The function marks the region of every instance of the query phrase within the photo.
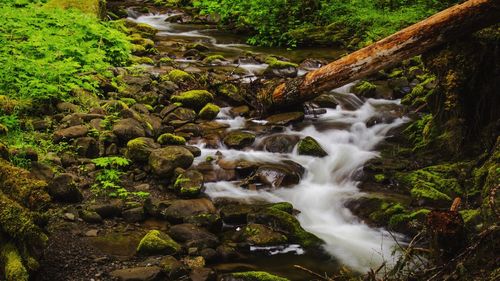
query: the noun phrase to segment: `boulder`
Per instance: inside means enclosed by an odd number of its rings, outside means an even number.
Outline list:
[[[280,233],[275,231],[269,227],[259,224],[255,224],[251,223],[244,227],[242,232],[243,239],[251,245],[262,246],[277,245],[281,245],[287,243],[287,237]]]
[[[279,134],[271,136],[265,138],[260,145],[265,150],[269,152],[278,153],[291,153],[296,145],[300,139],[300,137],[295,135]]]
[[[124,220],[130,223],[134,223],[143,221],[145,218],[145,212],[143,207],[135,207],[137,208],[128,209],[122,212],[122,216]]]
[[[304,118],[304,113],[302,112],[290,112],[286,113],[282,113],[273,115],[265,119],[269,122],[267,123],[271,125],[276,125],[285,126],[302,121]]]
[[[166,146],[168,147],[156,149],[152,151],[149,157],[149,165],[155,174],[160,177],[171,177],[173,173],[176,168],[181,168],[186,169],[190,167],[194,160],[193,154],[187,149],[183,147],[177,146]]]
[[[168,232],[172,238],[176,240],[187,244],[188,247],[195,247],[200,249],[207,248],[215,248],[219,243],[218,237],[213,234],[202,228],[196,226],[192,224],[179,224],[171,227]]]
[[[135,119],[131,118],[123,119],[116,122],[113,126],[112,131],[117,137],[119,141],[124,144],[133,139],[146,136],[146,133],[141,123]]]
[[[328,154],[314,138],[308,136],[301,140],[298,144],[298,154],[301,155],[306,155],[318,157],[324,157],[328,155]]]
[[[78,188],[73,175],[71,174],[65,173],[55,177],[49,184],[47,188],[49,194],[55,201],[67,203],[77,203],[83,201],[83,196]]]
[[[74,146],[76,147],[76,151],[79,156],[87,158],[95,158],[99,157],[99,144],[97,140],[91,137],[83,137],[76,139],[74,142]]]
[[[193,198],[199,196],[203,190],[204,186],[204,179],[203,174],[196,170],[188,170],[178,176],[175,182],[174,187],[176,191],[181,197],[186,198]]]
[[[173,256],[167,256],[163,258],[162,258],[159,264],[159,265],[169,278],[174,279],[178,278],[188,273],[188,268],[185,266]]]
[[[186,143],[186,139],[184,137],[172,134],[173,133],[166,133],[161,135],[160,135],[157,140],[159,144],[164,145],[183,145]]]
[[[171,99],[172,102],[180,102],[185,106],[191,108],[195,110],[199,110],[203,108],[207,104],[213,101],[214,99],[213,95],[209,92],[205,90],[193,90],[185,92],[172,96]]]
[[[86,136],[88,132],[88,128],[86,126],[82,125],[76,125],[78,126],[74,126],[67,128],[55,131],[53,135],[53,138],[55,142],[60,142],[58,141],[73,139]]]
[[[171,222],[176,223],[183,222],[186,218],[198,215],[216,214],[216,209],[212,202],[209,199],[203,198],[202,199],[180,200],[175,201],[162,212],[163,216]]]
[[[126,156],[133,161],[139,163],[144,163],[148,162],[151,152],[156,149],[160,148],[160,145],[156,143],[153,139],[144,137],[140,137],[129,141],[127,144]]]
[[[161,268],[154,266],[150,267],[141,267],[122,269],[116,270],[111,272],[109,275],[121,281],[153,281],[161,279],[162,273]]]
[[[220,109],[217,105],[210,103],[208,103],[201,109],[198,115],[200,119],[207,120],[212,120],[216,118],[220,111]]]
[[[295,185],[299,183],[305,171],[305,169],[299,164],[289,160],[278,164],[266,164],[259,166],[252,178],[254,181],[258,181],[266,186],[278,188],[279,187]]]
[[[228,134],[223,140],[224,144],[230,148],[239,149],[241,149],[245,147],[250,146],[254,143],[256,137],[254,134],[247,132],[237,131],[233,131]]]
[[[157,230],[152,230],[146,234],[142,239],[139,244],[137,248],[137,253],[143,255],[169,255],[177,253],[182,247],[176,242],[168,235],[164,233]]]
[[[196,119],[196,113],[194,110],[186,108],[180,107],[174,110],[166,115],[164,119],[162,121],[163,124],[169,124],[176,127],[179,127],[187,123],[192,122]]]

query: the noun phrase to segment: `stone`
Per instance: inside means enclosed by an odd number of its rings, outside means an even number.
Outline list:
[[[57,176],[50,182],[47,188],[48,192],[52,199],[59,202],[68,203],[77,203],[83,201],[83,196],[78,188],[73,175],[71,174],[65,173]]]
[[[54,172],[51,167],[45,164],[38,162],[32,162],[31,164],[30,171],[32,176],[37,179],[43,180],[49,182],[53,179],[55,175]]]
[[[164,145],[183,145],[186,143],[186,139],[184,137],[180,136],[170,133],[166,133],[161,135],[160,135],[157,140],[159,144]]]
[[[205,90],[193,90],[185,92],[172,96],[171,99],[172,102],[180,102],[185,106],[191,108],[195,110],[199,110],[203,108],[207,104],[213,101],[214,99],[213,95],[209,92]]]
[[[91,137],[82,137],[75,140],[73,144],[76,148],[76,151],[79,156],[92,159],[95,158],[99,157],[99,144],[97,140]]]
[[[314,138],[308,136],[301,140],[298,144],[298,154],[301,155],[307,155],[317,157],[324,157],[328,155],[328,154]]]
[[[320,107],[325,108],[330,108],[334,109],[337,108],[338,104],[338,103],[334,96],[330,94],[323,94],[319,96],[312,100],[312,102]]]
[[[259,224],[255,224],[251,223],[244,227],[242,231],[243,231],[242,235],[246,242],[247,242],[251,245],[260,246],[281,245],[287,243],[287,237],[280,233],[275,231],[269,227]]]
[[[145,218],[145,212],[143,207],[138,207],[136,208],[128,209],[122,212],[122,216],[124,219],[126,221],[130,223],[134,223],[143,221]]]
[[[71,213],[67,212],[69,213],[65,213],[64,215],[64,219],[68,220],[69,221],[75,221],[76,219],[76,218],[75,214]]]
[[[77,112],[81,109],[76,105],[68,102],[61,102],[56,105],[56,108],[59,112],[64,113],[69,113],[67,112],[73,113]]]
[[[250,146],[254,143],[256,137],[254,134],[246,132],[238,131],[234,131],[225,136],[223,140],[224,144],[230,148],[237,149],[241,149],[245,147]]]
[[[55,131],[53,135],[53,138],[55,142],[60,142],[58,141],[73,139],[86,136],[88,132],[88,128],[86,126],[82,125],[76,125],[78,126],[74,126],[67,128]]]
[[[150,267],[139,267],[123,269],[113,271],[109,274],[120,281],[153,281],[161,279],[162,273],[161,268],[156,266],[152,266]]]
[[[89,231],[85,232],[85,236],[88,237],[97,237],[98,235],[98,230],[96,229],[90,229],[92,230],[87,230]]]
[[[211,200],[204,198],[199,199],[183,200],[177,200],[173,202],[169,207],[165,209],[163,213],[164,217],[173,223],[183,222],[185,218],[198,215],[207,214],[216,214],[216,209]]]
[[[204,188],[204,181],[203,174],[195,170],[188,170],[178,176],[174,184],[174,188],[179,195],[183,198],[194,198],[200,195]]]
[[[304,113],[302,112],[289,112],[287,113],[282,113],[270,116],[265,119],[267,120],[269,125],[276,125],[285,126],[302,121],[304,118]]]
[[[187,123],[192,122],[196,119],[196,113],[194,110],[182,107],[179,107],[167,115],[166,116],[162,121],[163,124],[169,124],[175,127],[176,124],[180,124],[180,125],[176,127],[179,127]]]
[[[274,57],[269,57],[265,59],[268,66],[262,74],[268,78],[292,78],[297,77],[298,73],[298,65],[293,63],[288,62],[279,60]]]
[[[296,135],[278,134],[277,135],[273,135],[265,138],[260,145],[266,151],[276,153],[291,153],[296,145],[300,139],[300,137]]]
[[[124,144],[133,139],[146,136],[146,133],[140,122],[132,118],[128,118],[126,119],[122,119],[116,122],[113,126],[112,131],[117,137],[120,142]]]
[[[194,160],[194,156],[190,151],[185,148],[178,146],[166,146],[168,147],[157,149],[152,151],[149,157],[149,165],[155,174],[160,177],[171,177],[173,173],[176,168],[181,168],[186,169],[190,167]]]
[[[250,110],[249,106],[245,105],[240,106],[236,107],[230,109],[230,112],[231,116],[235,117],[242,116],[246,116],[249,114]]]
[[[216,279],[216,274],[214,270],[210,268],[200,267],[196,268],[194,268],[191,272],[189,276],[192,281],[215,281]]]
[[[188,273],[188,268],[185,266],[173,256],[165,256],[165,257],[161,259],[159,265],[169,278],[175,279],[185,275]]]
[[[126,153],[126,157],[137,163],[147,163],[150,155],[153,150],[160,148],[160,145],[156,143],[153,139],[144,137],[140,137],[129,141],[127,144],[127,149]]]
[[[122,202],[118,200],[115,200],[115,201],[103,203],[96,204],[91,206],[90,210],[97,213],[101,218],[106,219],[116,217],[121,215],[122,211]]]
[[[260,208],[257,206],[245,204],[238,204],[234,203],[232,204],[226,204],[220,208],[220,213],[221,217],[226,224],[247,224],[247,215],[250,213],[255,212]]]
[[[84,221],[88,223],[100,223],[102,222],[102,218],[98,213],[94,211],[83,210],[79,212],[79,217]]]
[[[220,108],[216,105],[212,103],[208,103],[201,109],[198,115],[199,118],[205,120],[212,120],[216,118],[220,111]]]
[[[182,260],[185,265],[189,268],[193,270],[193,269],[202,268],[204,267],[206,262],[202,256],[197,256],[193,257],[189,256],[187,257],[186,257]]]
[[[225,274],[220,277],[219,281],[289,281],[289,279],[288,279],[274,275],[271,274],[266,272],[260,271],[249,271],[247,272],[241,272],[235,273]]]
[[[161,232],[157,230],[151,230],[142,238],[137,248],[137,253],[143,255],[169,255],[177,253],[182,247],[174,241],[170,236],[165,233]]]
[[[259,166],[252,178],[267,186],[275,188],[295,185],[299,183],[305,171],[305,169],[299,164],[289,160],[274,164],[266,164]]]
[[[195,247],[200,249],[207,248],[214,248],[218,246],[219,242],[218,238],[213,234],[202,228],[196,226],[192,224],[179,224],[171,227],[168,232],[171,237],[177,241],[183,242],[189,247]]]

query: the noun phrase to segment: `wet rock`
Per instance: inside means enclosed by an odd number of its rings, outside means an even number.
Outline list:
[[[200,119],[207,120],[212,120],[216,118],[220,111],[220,109],[217,105],[210,103],[208,103],[201,109],[198,115]]]
[[[299,183],[305,171],[305,169],[299,164],[292,161],[285,161],[278,164],[269,164],[261,165],[256,171],[252,178],[265,185],[265,186],[276,187],[281,187],[295,185]]]
[[[242,232],[243,239],[247,242],[252,245],[260,246],[279,245],[287,243],[287,237],[278,232],[274,231],[270,228],[266,226],[259,224],[255,224],[251,223],[243,228]]]
[[[170,124],[174,126],[175,127],[179,127],[187,123],[192,122],[196,119],[196,112],[193,110],[181,107],[174,110],[165,117],[162,121],[163,124]]]
[[[113,271],[109,274],[113,277],[121,281],[153,281],[160,280],[161,276],[162,276],[162,272],[160,268],[156,266],[149,267],[141,267],[122,269]]]
[[[83,220],[88,223],[100,223],[102,222],[102,218],[101,217],[98,213],[94,211],[83,210],[79,212],[79,217]]]
[[[298,144],[298,154],[301,155],[306,155],[318,157],[324,157],[328,155],[328,154],[314,138],[308,136],[301,140]]]
[[[290,112],[288,113],[282,113],[270,116],[265,119],[267,120],[269,125],[277,125],[286,126],[290,124],[299,122],[303,120],[304,118],[304,113],[302,112]]]
[[[236,86],[232,84],[226,83],[224,84],[219,86],[216,93],[219,96],[226,98],[231,104],[238,105],[244,102],[244,98],[242,96],[240,91],[237,86]]]
[[[289,281],[288,279],[277,276],[266,272],[260,271],[247,271],[249,272],[244,272],[225,274],[221,276],[220,281]]]
[[[264,72],[263,75],[267,77],[268,78],[293,78],[297,76],[298,72],[298,65],[293,63],[282,61],[279,60],[273,57],[269,57],[265,60],[268,65],[268,66]]]
[[[49,194],[55,201],[67,203],[77,203],[83,201],[83,196],[78,188],[73,175],[66,173],[57,176],[50,182],[47,188]]]
[[[165,133],[167,134],[162,134],[162,135],[158,137],[158,143],[162,145],[183,145],[186,143],[186,139],[184,137],[176,135],[169,133]]]
[[[99,145],[98,141],[91,137],[83,137],[76,139],[74,142],[74,146],[76,147],[76,151],[78,155],[83,157],[90,158],[95,158],[99,157]]]
[[[122,119],[115,123],[113,126],[112,132],[116,135],[119,141],[124,144],[133,139],[146,136],[146,133],[140,122],[135,119],[131,118]]]
[[[200,215],[196,215],[184,218],[184,223],[189,223],[200,227],[204,227],[208,229],[210,231],[216,233],[221,231],[222,229],[223,224],[221,219],[219,215],[215,214],[198,214]]]
[[[173,256],[166,256],[160,261],[159,265],[164,272],[166,273],[167,277],[174,279],[185,275],[188,274],[188,268],[185,266]]]
[[[75,126],[64,129],[58,130],[54,132],[53,137],[54,141],[57,142],[64,140],[74,139],[77,138],[86,136],[88,132],[88,128],[86,126],[82,125],[77,125],[79,126]]]
[[[213,234],[202,228],[196,226],[192,224],[179,224],[171,227],[168,232],[172,238],[178,241],[185,243],[188,247],[205,248],[215,248],[219,243],[218,237]]]
[[[171,205],[162,212],[163,216],[173,223],[183,222],[185,218],[194,216],[198,215],[209,214],[216,214],[216,209],[212,202],[209,199],[203,198],[202,199],[182,200],[178,200],[174,201]]]
[[[209,92],[205,90],[192,90],[190,91],[184,92],[177,95],[171,97],[171,102],[180,102],[185,106],[191,108],[195,110],[199,110],[203,108],[207,104],[213,101],[214,99],[213,95]]]
[[[337,108],[338,104],[338,103],[334,96],[330,94],[323,94],[319,96],[312,100],[312,102],[320,107],[325,108],[330,108],[334,109]]]
[[[201,135],[201,129],[199,125],[192,123],[188,123],[184,125],[176,129],[175,128],[175,133],[179,134],[183,134],[186,135],[190,137],[197,137]]]
[[[176,242],[168,235],[164,233],[157,230],[151,230],[143,237],[139,244],[137,248],[137,253],[143,255],[169,255],[177,253],[182,247]]]
[[[200,43],[196,43],[194,44],[188,48],[190,49],[194,49],[198,51],[203,52],[209,51],[209,48],[206,46]]]
[[[234,117],[243,116],[247,116],[249,113],[250,112],[250,108],[248,106],[244,105],[242,106],[235,107],[230,109],[230,114]]]
[[[201,268],[197,268],[193,269],[189,276],[192,281],[215,281],[216,279],[216,274],[214,270],[210,268],[200,267]]]
[[[175,182],[174,187],[177,193],[183,198],[194,198],[200,195],[204,188],[204,181],[203,174],[195,170],[188,170],[178,176]]]
[[[258,206],[243,204],[226,204],[220,208],[220,213],[221,217],[226,224],[247,224],[247,216],[249,213],[256,212],[259,208]]]
[[[201,149],[195,146],[185,145],[186,146],[181,146],[183,147],[190,151],[193,155],[194,157],[198,157],[201,156]]]
[[[162,177],[171,177],[173,173],[176,168],[181,168],[186,169],[190,167],[194,160],[194,156],[190,151],[183,147],[177,146],[166,146],[168,147],[157,149],[152,151],[149,157],[149,164],[152,170],[157,176]]]
[[[156,143],[153,139],[144,137],[141,137],[131,140],[127,143],[127,147],[126,156],[133,161],[139,163],[144,163],[148,162],[150,154],[154,150],[160,148],[160,145]]]
[[[296,145],[300,139],[300,137],[295,135],[280,134],[267,137],[262,141],[261,145],[264,150],[275,153],[291,153]]]
[[[165,107],[164,107],[160,113],[160,117],[163,119],[164,118],[169,114],[171,113],[178,108],[179,108],[182,106],[178,103],[173,103],[169,105]]]
[[[138,208],[134,208],[126,210],[122,212],[122,217],[123,217],[125,221],[132,223],[139,222],[143,221],[145,218],[145,212],[143,207],[136,207]]]
[[[241,149],[245,147],[250,146],[254,143],[256,137],[254,134],[246,132],[238,131],[233,131],[228,134],[223,140],[224,144],[230,148],[239,149]]]

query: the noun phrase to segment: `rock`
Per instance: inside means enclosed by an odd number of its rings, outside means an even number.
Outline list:
[[[65,173],[55,177],[49,184],[47,188],[49,194],[55,201],[67,203],[77,203],[83,201],[83,196],[76,184],[74,178],[72,174]]]
[[[159,136],[157,140],[159,144],[164,145],[183,145],[186,143],[186,139],[184,137],[175,135],[170,133],[166,133]]]
[[[176,110],[176,109],[181,107],[182,106],[178,103],[172,103],[162,109],[160,113],[160,117],[163,119],[164,118],[169,114]]]
[[[318,157],[324,157],[328,155],[328,154],[314,138],[308,136],[301,140],[298,144],[298,154],[301,155],[306,155]]]
[[[177,193],[183,198],[193,198],[199,196],[203,190],[204,186],[203,184],[204,182],[203,174],[195,170],[188,170],[178,176],[175,182],[174,187]]]
[[[193,270],[193,269],[202,268],[204,267],[206,263],[203,257],[201,256],[197,256],[193,257],[190,256],[186,257],[182,260],[185,265],[189,268]]]
[[[90,206],[90,210],[97,213],[100,217],[105,219],[120,216],[122,212],[122,203],[119,199],[114,201],[105,203],[101,203]]]
[[[228,134],[223,140],[224,144],[230,148],[239,149],[241,149],[245,147],[250,146],[254,143],[256,137],[254,134],[246,132],[238,131],[233,131]]]
[[[88,237],[97,237],[98,235],[98,230],[96,229],[90,229],[92,230],[87,230],[89,231],[85,232],[85,236]]]
[[[238,87],[232,84],[227,83],[223,83],[225,84],[220,85],[217,90],[217,95],[226,98],[231,104],[238,105],[244,102],[244,98],[242,96]]]
[[[262,141],[261,145],[264,150],[275,153],[291,153],[296,145],[300,139],[300,137],[295,135],[280,134],[267,137]]]
[[[192,122],[196,119],[196,113],[194,110],[181,107],[176,109],[172,112],[167,115],[162,121],[163,124],[169,124],[176,127],[179,127],[187,123]],[[174,126],[177,125],[179,126]]]
[[[198,51],[203,52],[209,51],[209,48],[206,46],[200,43],[196,43],[189,47],[191,48],[188,49],[194,49]]]
[[[219,243],[218,237],[213,234],[202,228],[196,226],[192,224],[179,224],[171,227],[168,232],[172,238],[176,240],[187,244],[188,247],[195,247],[200,249],[207,248],[215,248]]]
[[[99,145],[98,141],[91,137],[83,137],[76,139],[73,144],[76,147],[76,151],[79,156],[92,159],[95,158],[99,157]]]
[[[210,103],[208,103],[201,109],[198,115],[200,119],[207,120],[212,120],[216,118],[220,111],[220,109],[217,105]]]
[[[0,158],[6,160],[8,160],[10,158],[10,154],[9,149],[4,143],[0,142]]]
[[[195,110],[199,110],[203,108],[207,104],[213,101],[214,99],[213,95],[209,92],[205,90],[193,90],[185,92],[172,96],[171,99],[172,102],[180,102],[185,106],[191,108]]]
[[[55,174],[51,167],[45,164],[38,162],[32,162],[31,164],[30,171],[32,176],[37,179],[43,180],[49,182],[53,179]],[[0,154],[1,156],[1,151]]]
[[[77,138],[86,136],[88,132],[88,128],[86,126],[82,125],[77,125],[79,126],[75,126],[64,129],[58,130],[54,132],[53,137],[54,141],[57,142],[64,140],[74,139]]]
[[[59,112],[64,113],[75,113],[79,111],[80,109],[77,105],[67,102],[61,102],[56,105],[56,108]]]
[[[172,256],[166,256],[160,261],[159,265],[169,278],[174,279],[178,278],[188,273],[188,268],[186,267],[179,261],[174,257]]]
[[[304,113],[302,112],[290,112],[288,113],[282,113],[270,116],[265,119],[267,120],[269,125],[275,125],[286,126],[290,124],[299,122],[303,120],[304,118]]]
[[[189,276],[192,281],[215,281],[216,279],[216,275],[215,271],[210,268],[200,267],[193,269]]]
[[[275,188],[279,187],[295,185],[299,183],[305,171],[305,169],[299,164],[289,160],[278,164],[266,164],[259,166],[254,175],[252,176],[253,180],[257,180],[266,186],[275,187]]]
[[[297,76],[298,72],[298,65],[293,63],[278,60],[277,58],[273,57],[269,57],[265,59],[268,66],[264,72],[263,75],[267,77],[268,78],[293,78]]]
[[[246,105],[241,106],[235,107],[230,109],[230,114],[234,117],[242,116],[246,116],[249,114],[250,110],[250,108]]]
[[[143,207],[136,207],[138,208],[134,208],[126,210],[122,212],[122,217],[123,217],[125,221],[132,223],[140,222],[144,220],[145,218],[145,212]]]
[[[209,199],[203,198],[201,199],[181,200],[177,200],[172,203],[168,208],[166,208],[163,214],[170,222],[176,223],[183,222],[185,218],[205,214],[216,214],[216,209],[212,202]]]
[[[212,232],[216,233],[221,231],[223,224],[221,219],[219,215],[215,214],[198,214],[200,215],[195,215],[184,218],[183,222],[193,224],[200,227],[204,227],[208,229]]]
[[[68,220],[69,221],[75,221],[76,219],[76,218],[75,214],[71,213],[67,212],[69,213],[65,213],[64,215],[64,219]]]
[[[278,232],[274,231],[270,228],[266,226],[259,224],[255,224],[251,223],[244,227],[243,230],[242,236],[249,244],[258,246],[281,245],[287,243],[287,237]]]
[[[194,156],[190,151],[185,148],[178,146],[166,146],[168,147],[157,149],[152,151],[149,157],[149,164],[152,170],[157,176],[162,177],[171,177],[173,173],[176,168],[181,168],[186,169],[190,167],[194,160]]]
[[[182,247],[176,242],[168,235],[164,233],[157,230],[151,230],[143,237],[139,244],[137,248],[137,253],[143,255],[169,255],[177,253]]]
[[[153,281],[158,280],[162,277],[162,272],[160,268],[156,266],[149,267],[141,267],[122,269],[113,271],[109,274],[113,277],[116,278],[120,281]]]
[[[183,147],[190,151],[193,155],[194,157],[198,157],[201,156],[201,149],[195,146],[185,145],[186,146],[181,146]]]
[[[197,137],[201,135],[201,129],[199,125],[192,123],[188,123],[179,128],[175,129],[175,133],[187,135],[191,137]]]
[[[195,80],[193,76],[186,72],[181,70],[175,69],[173,69],[167,74],[161,77],[162,82],[163,81],[171,81],[177,84],[189,82],[195,82]]]
[[[289,279],[283,278],[266,272],[260,271],[249,271],[247,272],[241,272],[235,273],[225,274],[221,276],[220,281],[289,281]]]
[[[146,133],[140,122],[132,118],[128,118],[126,119],[122,119],[115,123],[113,126],[112,132],[116,135],[119,141],[124,144],[133,139],[146,136]]]
[[[312,102],[320,107],[326,108],[330,108],[334,109],[337,108],[338,104],[338,103],[334,96],[330,94],[323,94],[319,96],[312,100]]]
[[[226,224],[247,224],[247,215],[250,213],[255,212],[260,209],[258,206],[243,204],[226,204],[220,208],[220,213],[221,217]]]
[[[150,155],[153,150],[160,148],[160,145],[156,143],[153,139],[144,137],[140,137],[135,139],[131,140],[127,143],[127,147],[126,156],[133,161],[139,163],[147,163]]]
[[[100,223],[102,222],[102,218],[101,217],[98,213],[94,211],[83,210],[79,212],[79,217],[83,220],[88,223]]]

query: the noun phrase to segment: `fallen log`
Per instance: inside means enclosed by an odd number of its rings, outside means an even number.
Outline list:
[[[373,44],[348,55],[323,67],[309,73],[302,77],[292,79],[272,89],[265,89],[258,94],[258,100],[263,110],[267,112],[297,105],[312,99],[326,92],[374,73],[382,69],[390,67],[404,60],[427,51],[431,48],[491,25],[500,22],[500,0],[469,0],[462,4],[453,6],[426,19],[402,30]]]

